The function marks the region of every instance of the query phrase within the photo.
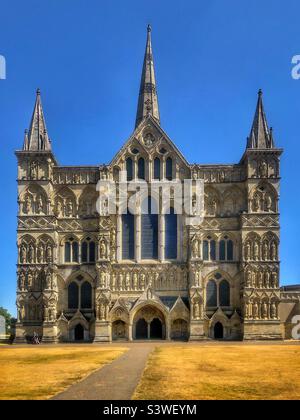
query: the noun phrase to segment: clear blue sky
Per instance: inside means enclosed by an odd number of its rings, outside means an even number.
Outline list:
[[[152,37],[162,126],[190,162],[209,163],[237,163],[243,153],[252,121],[259,87],[263,89],[268,122],[274,127],[276,145],[285,148],[282,160],[281,219],[281,283],[300,283],[299,256],[299,216],[300,200],[298,174],[300,150],[299,126],[300,106],[300,82],[291,78],[292,56],[300,53],[300,4],[298,0],[243,0],[186,0],[115,0],[111,1],[93,0],[6,0],[1,2],[0,54],[5,56],[7,64],[7,80],[0,80],[1,201],[1,256],[0,303],[14,313],[16,276],[16,160],[13,152],[22,145],[24,128],[28,127],[34,103],[36,87],[40,87],[48,129],[58,161],[62,164],[97,164],[109,161],[132,132],[134,124],[147,23],[152,25]]]

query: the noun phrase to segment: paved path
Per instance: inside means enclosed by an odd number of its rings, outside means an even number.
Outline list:
[[[129,400],[131,397],[139,381],[144,369],[149,353],[158,345],[154,343],[139,343],[134,346],[130,347],[128,351],[110,364],[106,365],[90,375],[85,379],[71,386],[66,390],[56,395],[51,399],[58,400]]]

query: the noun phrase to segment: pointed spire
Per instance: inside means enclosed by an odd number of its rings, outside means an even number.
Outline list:
[[[258,98],[256,110],[253,123],[251,130],[250,135],[247,140],[247,148],[254,148],[261,149],[274,148],[274,144],[272,130],[273,129],[269,130],[265,114],[264,109],[262,98],[262,90],[260,89],[258,93]]]
[[[152,26],[148,25],[147,30],[147,40],[142,73],[140,87],[138,105],[136,118],[136,122],[135,126],[137,127],[140,123],[147,115],[151,115],[155,118],[158,123],[160,123],[158,101],[155,78],[154,66],[152,50],[151,39],[151,27]]]
[[[36,100],[32,117],[30,125],[29,132],[26,130],[24,139],[23,150],[38,151],[51,151],[51,143],[47,133],[47,131],[44,117],[42,107],[40,91],[41,90],[37,89],[36,96]]]

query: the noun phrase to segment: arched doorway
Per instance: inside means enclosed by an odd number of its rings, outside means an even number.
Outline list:
[[[141,318],[137,321],[136,326],[136,339],[147,339],[148,337],[148,325],[144,318]]]
[[[113,340],[117,340],[126,339],[126,326],[125,322],[121,320],[116,320],[118,321],[114,321],[112,325],[112,338]]]
[[[165,317],[162,311],[156,307],[149,304],[145,306],[138,310],[134,317],[133,322],[133,339],[165,339],[166,335],[166,326]]]
[[[161,321],[157,318],[155,318],[151,321],[150,326],[150,339],[162,339],[162,325]]]
[[[75,341],[80,341],[84,340],[84,329],[82,325],[81,324],[77,324],[74,330],[74,337]]]
[[[172,326],[171,334],[171,338],[175,340],[187,340],[188,336],[188,322],[182,319],[177,319],[173,321]]]
[[[224,337],[224,330],[223,326],[221,322],[217,322],[214,327],[214,338],[217,339],[223,339]]]

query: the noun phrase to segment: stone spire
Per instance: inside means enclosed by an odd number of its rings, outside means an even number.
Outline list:
[[[272,130],[268,128],[268,126],[264,110],[262,98],[262,90],[259,90],[258,94],[258,98],[256,110],[253,123],[251,130],[250,135],[247,140],[247,148],[254,149],[263,149],[274,148],[274,144]]]
[[[157,92],[156,87],[154,67],[151,40],[151,27],[152,26],[148,25],[147,30],[147,40],[142,73],[140,87],[138,105],[136,118],[136,122],[135,126],[137,127],[144,118],[148,115],[152,115],[157,122],[160,123]]]
[[[36,151],[51,151],[51,143],[47,131],[44,117],[43,113],[40,92],[37,88],[36,96],[36,100],[32,117],[29,129],[29,132],[25,131],[25,135],[23,147],[23,150]]]

